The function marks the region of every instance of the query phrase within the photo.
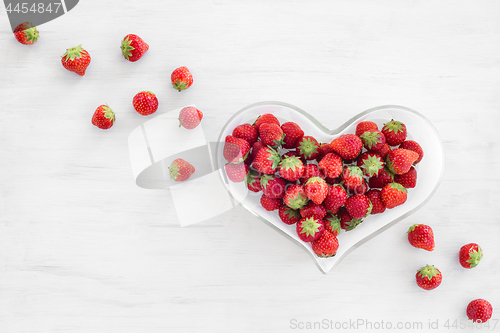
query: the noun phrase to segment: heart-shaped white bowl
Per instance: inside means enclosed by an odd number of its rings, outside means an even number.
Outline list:
[[[338,264],[342,258],[358,246],[392,226],[420,208],[427,202],[439,186],[444,170],[444,154],[443,145],[439,135],[432,123],[419,113],[406,107],[390,105],[376,107],[360,113],[335,130],[330,130],[324,127],[320,122],[304,111],[292,105],[279,102],[260,102],[246,107],[235,114],[226,124],[222,130],[218,142],[215,159],[223,183],[233,198],[251,213],[294,241],[311,255],[319,269],[325,274]],[[300,240],[296,234],[295,225],[287,225],[280,220],[277,211],[267,212],[260,204],[260,198],[263,192],[255,193],[247,189],[245,182],[235,183],[228,180],[223,167],[227,162],[222,155],[225,137],[231,134],[235,127],[244,123],[253,123],[258,116],[266,113],[272,113],[283,123],[289,121],[295,122],[302,128],[306,135],[312,136],[320,142],[330,142],[335,138],[343,134],[354,133],[356,125],[361,121],[368,120],[375,122],[381,130],[383,124],[393,119],[403,122],[408,127],[408,139],[417,141],[424,150],[424,156],[421,162],[416,165],[418,178],[416,187],[408,190],[408,200],[402,205],[392,209],[388,209],[383,213],[369,216],[353,230],[347,232],[343,231],[337,236],[340,244],[336,256],[328,258],[321,258],[315,255],[310,244]]]

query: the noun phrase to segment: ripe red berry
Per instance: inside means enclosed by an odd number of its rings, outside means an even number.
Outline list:
[[[193,77],[191,73],[187,67],[183,66],[174,70],[171,75],[171,82],[174,88],[180,92],[181,91],[189,88],[193,83]]]
[[[432,290],[436,288],[441,284],[442,280],[442,274],[439,269],[436,268],[432,265],[426,265],[417,271],[416,276],[416,281],[417,285],[423,289],[428,290]]]
[[[434,235],[431,227],[427,225],[421,224],[414,224],[408,229],[407,234],[409,243],[414,247],[422,249],[429,251],[433,251],[435,247]]]
[[[200,124],[203,117],[203,113],[199,110],[192,106],[187,106],[189,107],[184,107],[179,113],[179,127],[183,127],[187,129],[194,129]]]
[[[127,61],[135,62],[139,60],[149,48],[148,44],[138,36],[134,34],[129,34],[125,36],[121,43],[122,54]]]
[[[478,244],[474,243],[470,243],[461,247],[459,254],[459,261],[462,266],[463,267],[468,269],[473,268],[478,265],[481,260],[483,256],[483,252],[481,248]]]
[[[157,111],[158,107],[158,100],[154,93],[147,91],[143,91],[136,94],[133,99],[133,105],[135,110],[141,115],[146,116],[151,114]]]
[[[98,127],[98,128],[106,130],[112,127],[115,121],[115,114],[111,108],[109,106],[105,105],[100,105],[95,111],[91,120],[92,124]]]
[[[466,311],[467,317],[475,323],[485,323],[491,318],[493,310],[492,305],[487,301],[483,299],[475,299],[468,304]]]

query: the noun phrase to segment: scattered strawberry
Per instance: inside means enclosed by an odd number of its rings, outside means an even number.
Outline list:
[[[328,186],[325,181],[325,180],[319,177],[312,177],[304,184],[306,194],[308,198],[318,205],[322,203],[326,197],[328,193]]]
[[[469,269],[476,267],[479,263],[482,258],[483,254],[481,247],[475,243],[470,243],[461,247],[459,254],[459,261],[462,267]]]
[[[319,154],[317,158],[316,159],[318,162],[322,160],[327,154],[331,153],[335,153],[333,149],[329,143],[321,143],[319,147]]]
[[[261,141],[256,141],[252,146],[252,160],[255,160],[255,158],[257,154],[260,149],[266,147]]]
[[[279,164],[281,161],[280,156],[277,151],[272,148],[268,147],[264,147],[259,150],[257,154],[252,163],[253,167],[262,173],[269,174],[273,174],[277,171]]]
[[[335,215],[331,213],[327,213],[327,214],[324,219],[324,223],[325,229],[331,233],[335,236],[337,236],[340,232],[341,231],[341,227],[340,218]]]
[[[316,177],[325,178],[324,174],[316,164],[307,164],[305,165],[304,166],[304,170],[303,174],[299,180],[301,184],[304,184],[309,179],[313,177]]]
[[[399,148],[401,148],[409,150],[416,152],[419,156],[417,160],[414,162],[412,163],[415,165],[419,163],[422,159],[424,155],[423,149],[422,148],[416,141],[410,140],[406,140],[399,145]]]
[[[408,238],[409,243],[414,247],[422,249],[429,251],[433,251],[435,247],[434,236],[432,228],[430,226],[422,224],[413,224],[407,232]]]
[[[344,205],[347,199],[347,194],[344,188],[340,185],[334,185],[328,187],[328,192],[326,197],[325,198],[324,202],[323,202],[327,210],[329,210],[333,212],[338,210],[340,207]]]
[[[309,201],[304,207],[300,209],[300,214],[302,218],[309,217],[313,216],[319,219],[323,219],[326,216],[327,212],[326,208],[322,205],[316,204],[313,201]]]
[[[382,147],[378,152],[383,159],[385,159],[387,156],[392,150],[389,144],[385,143]]]
[[[300,126],[293,122],[286,122],[281,125],[281,128],[284,134],[283,143],[283,148],[288,149],[292,149],[296,147],[297,141],[301,139],[304,135],[304,133]]]
[[[264,145],[269,146],[275,148],[281,145],[284,135],[282,130],[279,125],[272,123],[263,123],[259,128],[259,132],[261,139]]]
[[[319,144],[316,139],[311,136],[303,136],[302,138],[297,141],[297,143],[296,150],[300,157],[306,160],[312,160],[316,159],[319,154]]]
[[[308,199],[306,195],[305,190],[303,185],[294,184],[287,187],[285,193],[284,200],[285,204],[291,208],[296,210],[301,208],[307,203]]]
[[[130,61],[135,62],[139,60],[149,48],[148,44],[138,36],[134,34],[129,34],[125,36],[121,43],[121,50],[123,55],[125,59]]]
[[[396,174],[403,174],[408,172],[414,162],[418,159],[419,155],[415,152],[410,150],[400,148],[396,148],[389,153],[386,158],[386,162],[388,169],[392,172]]]
[[[270,198],[263,194],[261,197],[260,202],[263,208],[267,211],[273,211],[279,209],[283,204],[283,203],[282,199],[276,198]]]
[[[285,189],[286,183],[284,179],[279,177],[275,177],[268,174],[263,174],[260,179],[260,183],[262,190],[263,194],[270,198],[283,198],[285,194]]]
[[[357,187],[363,184],[363,173],[361,169],[359,167],[355,166],[346,166],[340,175],[342,183],[347,190],[353,190]]]
[[[475,323],[484,323],[488,321],[492,316],[493,309],[491,303],[483,299],[475,299],[468,304],[466,311],[467,317]]]
[[[381,150],[386,142],[384,134],[381,131],[375,130],[371,131],[367,131],[363,133],[360,137],[363,143],[363,145],[366,149],[370,151],[377,152]]]
[[[105,105],[100,105],[95,111],[91,120],[92,124],[98,127],[98,128],[106,130],[112,127],[115,121],[115,115],[113,111],[109,106]]]
[[[348,160],[351,159],[355,159],[360,153],[363,147],[363,144],[360,138],[354,134],[344,134],[337,138],[332,141],[331,145],[334,151],[344,159]]]
[[[385,124],[381,130],[385,137],[387,143],[391,146],[396,146],[402,143],[406,139],[407,135],[407,130],[406,125],[398,121],[392,120]]]
[[[432,290],[436,288],[441,284],[442,280],[442,275],[440,271],[432,265],[426,265],[417,271],[416,276],[416,281],[417,285],[423,289],[428,290]]]
[[[397,206],[401,205],[406,202],[407,198],[407,190],[400,184],[394,182],[388,184],[382,188],[381,193],[381,197],[384,204],[386,208],[391,209]]]
[[[413,188],[416,186],[417,178],[417,173],[416,169],[412,166],[409,171],[403,174],[394,176],[394,182],[401,184],[403,186],[408,189],[409,188]]]
[[[333,257],[337,251],[339,246],[339,242],[336,236],[329,232],[330,231],[325,230],[321,235],[319,239],[312,241],[311,245],[313,250],[316,255],[320,257],[325,258]]]
[[[367,196],[363,194],[358,194],[360,195],[355,195],[351,196],[347,199],[345,203],[345,207],[350,216],[354,219],[363,219],[371,213],[372,208],[372,204]]]
[[[225,171],[230,181],[234,182],[235,183],[241,182],[245,180],[248,172],[248,167],[249,166],[242,162],[237,164],[229,163],[225,164]]]
[[[362,121],[356,125],[355,135],[360,136],[365,132],[368,131],[374,131],[378,130],[378,128],[377,124],[371,121]]]
[[[286,224],[291,225],[297,223],[301,218],[301,217],[298,211],[292,209],[286,205],[282,205],[279,209],[279,216],[282,221]]]
[[[340,219],[341,228],[345,230],[346,231],[350,231],[357,227],[359,224],[363,222],[363,220],[361,219],[353,219],[348,212],[344,206],[342,207],[341,207],[339,211],[338,216]]]
[[[262,189],[260,182],[260,178],[261,178],[259,173],[251,169],[250,168],[246,176],[246,178],[247,187],[250,191],[255,192],[260,192]]]
[[[324,232],[324,224],[322,220],[314,217],[301,218],[297,223],[296,228],[297,234],[302,241],[307,242],[311,242],[316,240],[320,238],[322,233]]]
[[[386,208],[381,198],[381,191],[377,189],[369,189],[371,190],[367,191],[365,195],[366,195],[372,204],[372,208],[371,213],[372,215],[382,213],[386,210]]]
[[[29,22],[25,22],[20,24],[14,29],[14,35],[18,42],[24,45],[31,45],[35,43],[38,39],[39,37],[39,33],[35,26],[34,26]]]
[[[260,126],[264,123],[274,123],[280,126],[280,123],[278,119],[272,114],[262,114],[264,115],[260,115],[256,120],[253,125],[257,130],[258,131],[260,130]]]
[[[91,61],[91,58],[88,52],[79,45],[75,47],[67,49],[63,55],[61,59],[62,65],[68,70],[76,73],[81,76],[85,76],[85,72]]]
[[[183,66],[174,70],[171,75],[171,81],[174,88],[180,92],[181,91],[189,88],[193,83],[193,77],[187,67]]]
[[[179,127],[183,127],[187,129],[194,129],[200,124],[203,117],[203,113],[199,110],[196,108],[192,106],[188,106],[183,108],[182,108],[180,112],[179,113]]]
[[[318,164],[321,170],[322,170],[326,177],[331,178],[335,178],[339,176],[342,172],[343,168],[342,160],[340,156],[335,153],[328,153],[322,158]]]
[[[258,133],[255,127],[250,124],[246,123],[244,124],[239,125],[233,130],[232,135],[233,137],[240,138],[246,140],[249,144],[252,147],[255,142],[257,142],[258,138]]]
[[[234,163],[236,164],[242,162],[246,159],[250,149],[248,142],[245,140],[228,135],[225,139],[225,143],[223,151],[223,155],[226,160],[230,163]]]
[[[146,116],[151,114],[157,111],[158,107],[158,100],[154,93],[147,91],[143,91],[136,94],[133,99],[133,105],[135,110],[141,115]]]
[[[303,175],[304,171],[304,166],[302,161],[298,157],[292,156],[288,156],[283,158],[279,166],[279,172],[280,176],[289,181],[295,181],[299,179]]]
[[[182,159],[179,158],[174,160],[168,169],[169,169],[169,174],[171,179],[179,182],[187,180],[195,171],[195,168],[188,162]]]
[[[386,168],[384,168],[377,176],[369,178],[368,185],[371,188],[382,188],[388,184],[394,182],[394,175],[391,171]]]
[[[378,153],[374,152],[363,152],[359,157],[357,161],[357,166],[360,167],[364,174],[368,177],[372,177],[376,176],[383,170],[385,166],[384,162],[382,158]]]

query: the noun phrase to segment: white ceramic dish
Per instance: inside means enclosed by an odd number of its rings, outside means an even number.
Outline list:
[[[430,198],[439,186],[444,168],[444,156],[443,145],[438,133],[432,124],[423,116],[419,113],[406,107],[391,105],[375,107],[360,113],[335,130],[330,130],[322,126],[320,122],[304,111],[292,105],[278,102],[262,102],[247,106],[235,114],[226,124],[221,132],[215,158],[223,183],[233,198],[251,213],[294,241],[311,255],[319,269],[324,273],[328,272],[344,258],[348,253],[360,245],[403,219],[424,205]],[[393,119],[398,120],[406,124],[408,129],[408,138],[417,141],[422,147],[424,151],[424,158],[416,167],[418,175],[417,186],[408,190],[408,199],[406,203],[393,209],[388,209],[382,214],[370,215],[359,225],[354,229],[348,232],[342,231],[338,236],[340,245],[336,255],[330,258],[320,258],[315,255],[309,243],[302,242],[296,234],[295,225],[286,225],[280,220],[277,211],[268,212],[261,207],[260,200],[262,192],[256,193],[247,190],[245,182],[235,183],[228,180],[224,170],[225,160],[222,153],[225,137],[231,134],[235,127],[243,123],[253,123],[258,116],[265,113],[272,113],[282,122],[293,121],[300,125],[306,134],[314,137],[320,142],[330,142],[335,138],[343,134],[354,133],[357,123],[364,120],[369,120],[378,124],[381,129],[383,124]]]

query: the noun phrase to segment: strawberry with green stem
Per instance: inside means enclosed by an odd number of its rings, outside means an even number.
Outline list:
[[[304,186],[305,188],[305,192],[308,198],[318,205],[322,203],[326,197],[328,193],[328,185],[325,180],[319,177],[312,177],[306,182]]]
[[[388,184],[382,188],[381,193],[381,197],[384,204],[387,209],[391,209],[396,207],[405,203],[407,199],[407,189],[402,186],[401,184],[393,182]]]
[[[25,45],[31,45],[38,41],[39,36],[39,32],[35,26],[29,22],[24,22],[20,24],[14,29],[14,35],[17,41],[22,44]]]
[[[149,46],[143,39],[138,36],[134,34],[127,34],[121,42],[121,46],[120,47],[123,55],[125,59],[131,62],[135,62],[139,60],[149,48]]]
[[[378,125],[375,123],[371,121],[362,121],[356,125],[355,134],[355,135],[360,136],[367,131],[377,131],[378,129]]]
[[[361,154],[357,161],[357,166],[360,167],[364,174],[368,177],[372,177],[376,176],[383,170],[385,166],[384,161],[381,156],[377,153],[368,151]]]
[[[339,245],[339,241],[338,241],[337,237],[330,232],[325,230],[317,240],[311,242],[311,244],[313,251],[318,257],[325,258],[333,257],[336,253],[338,249]]]
[[[305,190],[303,185],[296,184],[292,184],[286,188],[285,193],[284,200],[285,204],[291,208],[296,210],[301,208],[304,207],[308,200]]]
[[[381,130],[385,137],[387,143],[391,146],[396,146],[402,143],[406,139],[407,135],[407,130],[406,125],[399,121],[393,120],[385,124]]]
[[[418,270],[416,274],[416,282],[419,287],[425,290],[432,290],[436,288],[441,284],[442,280],[442,274],[439,269],[436,268],[432,265],[426,265]]]
[[[304,184],[309,179],[313,177],[316,177],[325,178],[324,174],[318,166],[319,165],[313,164],[308,164],[304,165],[304,170],[303,174],[300,178],[299,180],[301,184]]]
[[[173,161],[168,169],[169,171],[170,178],[175,181],[180,182],[187,180],[195,171],[195,167],[188,162],[183,159],[179,158]]]
[[[91,62],[91,58],[88,52],[80,46],[73,47],[66,50],[61,59],[61,62],[64,68],[77,74],[81,76],[84,76],[87,68]]]
[[[340,176],[341,180],[341,184],[348,190],[352,191],[354,190],[363,183],[363,173],[361,169],[357,166],[345,166]]]
[[[301,216],[298,211],[291,208],[286,205],[282,205],[279,209],[278,213],[281,220],[286,224],[291,225],[297,223],[301,218]]]
[[[408,241],[413,247],[423,249],[427,251],[433,251],[435,247],[434,234],[432,229],[430,226],[423,224],[413,224],[407,232]]]
[[[300,157],[306,160],[312,160],[316,159],[319,155],[319,144],[317,140],[311,136],[304,136],[296,142],[296,150]]]
[[[339,210],[338,214],[337,214],[340,220],[341,228],[345,230],[346,231],[350,231],[357,227],[357,226],[363,222],[363,219],[356,219],[352,218],[345,207],[346,206],[342,206]]]
[[[252,166],[260,172],[267,174],[273,174],[277,171],[280,161],[281,163],[281,158],[277,151],[270,147],[264,147],[259,150],[252,163]]]
[[[95,111],[91,120],[91,123],[95,126],[101,129],[106,130],[112,127],[115,121],[115,114],[111,108],[107,105],[99,105]]]
[[[270,198],[283,198],[285,194],[286,183],[284,179],[279,177],[275,177],[268,174],[263,174],[260,179],[260,183],[262,190],[263,194]]]
[[[275,148],[281,146],[283,140],[284,134],[280,126],[276,124],[272,123],[265,123],[260,126],[259,130],[260,138],[264,145],[269,146]]]
[[[296,231],[298,236],[302,241],[307,242],[311,242],[319,239],[321,235],[324,231],[324,224],[322,220],[312,216],[310,217],[302,218],[297,222],[296,227]]]
[[[376,130],[371,130],[373,131],[367,131],[360,135],[360,139],[361,139],[364,147],[369,151],[377,152],[382,149],[382,148],[386,142],[384,134],[380,131]]]
[[[261,179],[260,173],[259,173],[252,169],[249,169],[249,170],[246,176],[246,181],[247,187],[250,191],[255,192],[260,192],[262,189],[260,182],[260,177]]]
[[[180,92],[189,88],[193,83],[193,77],[191,73],[187,67],[183,66],[174,70],[171,75],[171,82],[174,88]]]
[[[483,256],[483,252],[480,246],[476,243],[470,243],[461,247],[459,253],[459,261],[462,267],[469,269],[473,268],[477,266],[481,260]]]
[[[403,174],[409,171],[414,162],[418,159],[419,155],[413,151],[401,148],[396,148],[389,153],[386,158],[386,165],[390,171],[396,174]]]
[[[304,171],[304,167],[303,163],[300,158],[293,156],[288,156],[283,158],[279,165],[279,172],[280,176],[289,181],[295,181],[302,177]]]
[[[341,229],[341,222],[339,217],[335,215],[330,212],[329,211],[323,220],[324,222],[325,229],[332,233],[335,237],[336,236],[340,233]]]

